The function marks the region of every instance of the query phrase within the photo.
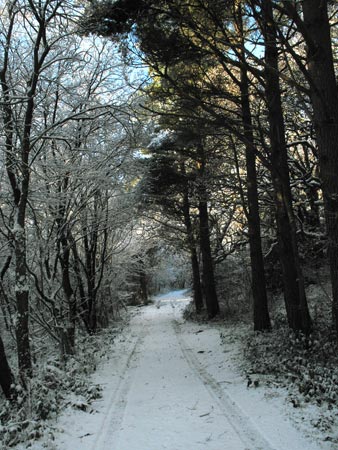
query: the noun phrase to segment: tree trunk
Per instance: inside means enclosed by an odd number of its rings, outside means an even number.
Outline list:
[[[249,136],[245,136],[250,139],[246,145],[246,158],[248,213],[247,219],[248,223],[249,239],[251,266],[253,305],[254,329],[258,331],[267,330],[271,330],[271,325],[268,308],[268,302],[266,288],[266,283],[264,263],[261,241],[261,232],[257,185],[257,181],[256,160],[252,143],[253,139],[250,122],[250,110],[246,108],[250,105],[242,98],[243,125],[245,130],[244,133]],[[249,122],[246,121],[248,118]]]
[[[337,154],[338,132],[338,93],[334,69],[330,31],[330,26],[327,9],[327,1],[319,0],[304,0],[302,3],[303,7],[304,23],[308,35],[307,44],[308,70],[311,80],[310,86],[313,109],[313,115],[319,154],[320,175],[322,182],[326,223],[328,238],[328,253],[331,275],[333,304],[332,302],[333,317],[338,337],[338,158]]]
[[[309,202],[310,207],[310,211],[307,214],[306,220],[307,224],[311,227],[316,228],[320,227],[320,214],[318,202],[319,198],[318,192],[318,188],[310,186],[311,187],[308,187],[307,197]]]
[[[148,286],[147,275],[144,267],[141,267],[139,276],[140,290],[140,294],[142,302],[145,305],[147,305],[149,300],[148,295]]]
[[[58,210],[58,214],[56,218],[56,222],[58,227],[58,238],[61,245],[60,257],[59,257],[62,273],[62,286],[68,310],[64,322],[60,328],[61,351],[63,356],[72,355],[75,351],[75,333],[77,308],[74,293],[72,286],[70,274],[70,252],[71,246],[70,239],[71,237],[67,220],[66,201],[61,200]],[[60,180],[59,189],[60,198],[63,199],[64,193],[68,192],[69,186],[69,175]]]
[[[241,95],[241,104],[245,142],[246,170],[248,209],[247,217],[248,225],[251,266],[251,283],[253,299],[253,308],[254,330],[260,331],[272,329],[269,315],[264,264],[261,241],[261,230],[259,210],[257,179],[256,161],[254,139],[252,128],[252,119],[249,100],[249,84],[246,66],[243,36],[243,28],[241,11],[239,6],[237,13],[237,18],[242,48],[241,49],[241,81],[240,85]]]
[[[22,224],[17,224],[14,234],[15,238],[16,273],[15,282],[15,289],[17,312],[16,330],[16,335],[18,358],[18,363],[21,381],[25,384],[25,379],[32,376],[32,371],[31,356],[29,336],[29,293],[26,263],[26,242],[25,231]]]
[[[96,266],[95,264],[95,253],[91,247],[90,252],[86,254],[86,269],[87,267],[86,274],[87,279],[88,313],[88,319],[90,334],[94,334],[96,332],[97,328],[96,294],[95,287]]]
[[[13,400],[15,396],[12,386],[14,383],[14,377],[8,363],[3,343],[1,336],[0,337],[0,384],[2,389],[5,396],[8,400]]]
[[[74,270],[77,282],[77,286],[79,294],[79,301],[77,302],[79,310],[79,314],[85,326],[87,332],[90,333],[87,310],[88,312],[87,298],[85,292],[84,284],[81,276],[80,261],[79,253],[78,252],[76,242],[73,236],[70,233],[70,240],[73,257],[74,266]]]
[[[190,206],[188,190],[188,186],[184,186],[183,203],[183,207],[184,221],[187,233],[187,237],[190,253],[191,264],[192,272],[193,292],[193,296],[195,308],[197,313],[201,311],[203,307],[203,299],[201,283],[200,278],[200,271],[196,248],[196,245],[193,230],[190,213]],[[182,166],[182,170],[185,174],[184,164]]]
[[[276,33],[271,0],[265,0],[261,5],[263,20],[263,34],[265,42],[265,91],[268,110],[269,132],[271,152],[272,176],[276,208],[277,234],[279,252],[282,269],[284,288],[284,295],[289,326],[295,330],[309,333],[311,329],[311,322],[305,293],[304,282],[299,259],[295,219],[292,206],[292,200],[287,159],[287,148],[285,138],[284,120],[281,99],[281,93],[279,81],[278,54],[276,42]]]
[[[192,247],[190,251],[191,253],[190,260],[191,258],[192,277],[194,301],[196,312],[199,313],[203,308],[203,298],[201,282],[200,277],[200,270],[199,263],[197,255],[196,247]]]
[[[86,309],[85,313],[87,317],[86,318],[90,334],[95,334],[97,327],[96,300],[96,291],[95,287],[96,283],[96,263],[97,241],[97,224],[93,224],[94,229],[90,230],[86,226],[83,231],[83,235],[85,255],[85,272],[87,288],[87,296]]]
[[[200,235],[200,248],[202,256],[203,280],[208,317],[211,318],[215,317],[219,312],[219,305],[216,290],[214,271],[210,241],[210,235],[207,200],[207,192],[204,184],[205,180],[203,179],[204,169],[204,161],[201,164],[201,176],[199,187],[199,207]]]
[[[65,235],[63,231],[60,232],[62,233],[61,240],[62,250],[62,254],[60,258],[62,270],[62,283],[63,289],[67,304],[68,310],[68,317],[66,320],[67,323],[65,328],[66,332],[63,331],[61,340],[68,341],[61,347],[66,355],[70,355],[74,354],[75,350],[75,338],[76,316],[76,303],[73,290],[71,284],[69,267],[70,253],[70,245],[69,241]],[[63,228],[67,227],[63,223]]]
[[[15,290],[17,314],[16,327],[16,337],[18,357],[18,363],[21,380],[25,385],[25,378],[32,375],[32,369],[29,336],[29,297],[26,262],[26,241],[25,226],[26,208],[28,200],[28,194],[30,174],[29,170],[30,132],[30,127],[32,120],[33,100],[30,98],[27,106],[20,161],[16,159],[16,151],[14,143],[14,137],[13,114],[6,74],[8,61],[8,56],[10,37],[9,33],[5,57],[6,63],[0,73],[0,79],[4,102],[3,107],[3,115],[5,139],[5,158],[7,175],[12,189],[13,199],[16,211],[13,234],[14,238],[14,245],[16,261],[15,270]],[[16,164],[20,166],[21,172],[21,182],[20,187],[15,171]]]

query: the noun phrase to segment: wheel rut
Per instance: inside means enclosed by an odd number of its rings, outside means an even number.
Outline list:
[[[202,382],[209,393],[215,400],[225,417],[248,450],[277,450],[260,432],[255,426],[250,419],[244,412],[231,398],[227,393],[224,387],[213,378],[202,365],[190,349],[186,347],[185,343],[180,330],[180,324],[175,318],[173,321],[173,327],[183,355],[191,369]]]
[[[143,329],[131,345],[130,348],[130,353],[122,370],[119,375],[120,380],[112,394],[109,401],[109,405],[107,409],[103,420],[97,434],[97,437],[90,450],[105,450],[110,447],[111,443],[123,420],[124,413],[127,403],[127,396],[134,377],[134,369],[133,364],[136,360],[138,351],[147,333]]]

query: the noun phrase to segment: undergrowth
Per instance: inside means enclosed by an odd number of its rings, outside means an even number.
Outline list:
[[[316,328],[309,337],[290,331],[286,325],[267,333],[253,333],[246,339],[245,355],[250,364],[247,372],[248,385],[254,382],[257,384],[263,382],[285,387],[288,389],[290,401],[295,408],[300,407],[305,404],[313,403],[322,407],[326,410],[332,410],[338,401],[338,358],[337,345],[334,333],[324,324],[316,324]],[[314,425],[321,429],[329,430],[334,421],[334,416],[330,415],[323,415],[320,421]]]
[[[6,401],[2,406],[0,412],[0,449],[6,449],[23,442],[26,448],[35,448],[34,444],[38,438],[41,445],[49,450],[53,448],[54,433],[53,420],[67,406],[86,411],[90,409],[90,405],[93,400],[101,397],[101,387],[92,383],[90,376],[96,369],[97,362],[106,356],[117,332],[116,331],[102,332],[94,336],[84,336],[78,339],[77,346],[77,353],[65,362],[56,357],[49,359],[40,366],[35,368],[35,375],[27,388],[26,395],[20,385],[15,386],[17,397],[16,406]]]

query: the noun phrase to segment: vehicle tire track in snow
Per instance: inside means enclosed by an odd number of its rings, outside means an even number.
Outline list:
[[[193,371],[203,383],[209,393],[213,396],[224,415],[244,444],[246,446],[251,450],[277,450],[260,432],[254,425],[250,419],[242,410],[231,398],[224,390],[224,386],[222,386],[211,376],[194,355],[190,349],[186,348],[183,338],[180,331],[179,322],[174,318],[173,325],[182,353],[188,364]]]
[[[109,400],[109,405],[104,416],[101,426],[97,433],[97,437],[92,446],[92,450],[107,450],[107,445],[112,439],[114,434],[117,430],[122,422],[125,408],[127,403],[126,400],[133,378],[133,372],[131,364],[135,358],[136,354],[144,339],[146,334],[145,330],[141,330],[139,335],[131,345],[131,350],[123,369],[119,375],[120,379],[119,383],[113,392]]]

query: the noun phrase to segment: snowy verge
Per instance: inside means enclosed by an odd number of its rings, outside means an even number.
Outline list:
[[[16,450],[31,448],[35,450],[44,449],[53,450],[54,446],[55,435],[59,432],[58,419],[66,411],[71,411],[75,413],[93,413],[92,403],[102,396],[102,387],[96,380],[96,373],[101,371],[110,356],[115,340],[118,340],[129,319],[126,317],[106,330],[102,330],[93,336],[85,335],[79,336],[77,340],[77,353],[65,362],[60,361],[57,356],[48,358],[35,369],[36,374],[29,387],[29,397],[19,408],[14,409],[7,403],[2,405],[1,413],[0,444],[1,449],[12,448]]]

